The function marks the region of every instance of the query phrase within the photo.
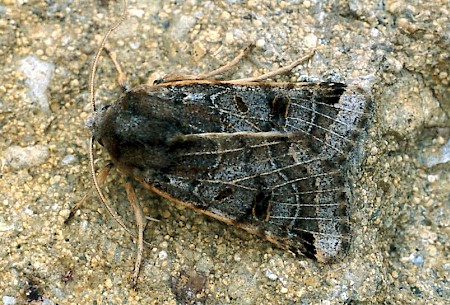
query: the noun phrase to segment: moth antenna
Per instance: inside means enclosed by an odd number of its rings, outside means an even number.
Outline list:
[[[104,36],[94,58],[90,73],[89,80],[90,102],[92,111],[95,112],[96,111],[95,100],[95,89],[94,84],[95,76],[101,52],[105,49],[105,45],[107,40],[113,31],[119,27],[127,17],[127,6],[128,8],[127,0],[123,0],[123,5],[124,11],[119,20],[115,22],[111,28],[107,32]],[[106,209],[113,218],[128,234],[134,238],[137,238],[135,234],[129,230],[112,208],[109,204],[100,187],[96,174],[94,160],[94,139],[95,138],[91,137],[89,147],[90,169],[91,174],[94,185],[97,193],[102,203]]]
[[[117,214],[112,208],[108,202],[101,189],[95,171],[93,147],[94,147],[94,140],[91,136],[90,141],[90,169],[94,184],[96,190],[101,202],[106,209],[114,220],[131,236],[134,238],[137,238],[135,234],[129,230],[126,226],[121,220]],[[101,177],[101,180],[104,180],[109,173],[110,167],[105,167],[106,170],[100,173]]]
[[[94,112],[96,110],[95,101],[95,89],[94,84],[95,76],[101,52],[105,49],[105,45],[107,40],[113,31],[117,29],[123,22],[127,17],[128,13],[127,12],[127,6],[128,8],[127,0],[123,0],[123,7],[124,11],[119,20],[115,22],[111,28],[107,32],[102,39],[101,43],[95,55],[93,63],[91,69],[89,79],[89,84],[90,100],[91,108]]]

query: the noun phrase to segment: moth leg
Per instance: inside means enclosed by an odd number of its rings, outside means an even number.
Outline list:
[[[135,192],[133,187],[128,180],[125,185],[126,190],[129,200],[134,212],[137,225],[138,229],[137,252],[134,270],[133,279],[133,286],[135,290],[136,288],[140,270],[141,268],[143,258],[144,246],[144,231],[147,223],[146,218],[142,209],[136,198]]]
[[[105,51],[108,55],[113,63],[118,74],[117,80],[123,91],[126,91],[128,88],[128,84],[126,75],[123,71],[117,59],[116,53],[115,53],[107,48],[105,47],[104,49]]]
[[[193,75],[188,75],[172,74],[166,75],[164,78],[154,81],[159,84],[167,82],[187,80],[206,80],[221,75],[229,70],[235,66],[241,61],[243,57],[247,56],[255,46],[251,44],[239,52],[237,56],[229,62],[222,66],[210,72],[201,74]]]
[[[78,210],[81,209],[86,200],[90,198],[93,194],[94,188],[92,187],[91,189],[87,191],[81,200],[71,209],[69,214],[67,218],[65,219],[64,224],[67,225],[73,218]],[[109,174],[110,171],[113,166],[113,164],[112,163],[108,163],[101,171],[98,175],[98,178],[99,184],[103,184]]]
[[[93,187],[92,189],[87,191],[83,197],[71,210],[68,216],[64,221],[64,225],[68,225],[75,215],[77,210],[81,209],[83,205],[92,195],[95,188]],[[100,172],[97,177],[99,184],[100,185],[104,183],[112,168],[114,166],[113,163],[108,163]],[[128,228],[126,228],[122,221],[118,217],[120,216],[111,214],[114,219],[132,238],[136,239],[136,235],[131,232]],[[107,208],[109,210],[113,211],[111,207],[108,202],[102,202]],[[150,217],[145,218],[149,220],[158,222],[160,220]],[[144,243],[150,245],[145,240]]]
[[[312,51],[312,52],[306,55],[299,58],[290,64],[288,65],[267,73],[263,74],[259,76],[247,78],[237,79],[238,80],[225,81],[226,83],[235,84],[261,81],[279,75],[286,73],[290,71],[295,68],[295,67],[308,60],[315,54],[315,51]]]

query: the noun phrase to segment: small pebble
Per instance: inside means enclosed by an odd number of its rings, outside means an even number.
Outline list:
[[[16,298],[9,296],[3,296],[2,299],[3,305],[15,305],[16,303]]]
[[[18,146],[10,146],[4,151],[3,156],[6,161],[11,167],[15,169],[28,168],[39,165],[43,163],[50,157],[49,150],[46,146],[40,145],[35,146],[22,147]]]
[[[268,279],[269,277],[269,279],[274,281],[278,279],[278,276],[275,274],[270,270],[266,270],[265,274]]]
[[[263,48],[264,47],[266,42],[265,41],[264,39],[258,39],[256,42],[256,47],[261,48]]]

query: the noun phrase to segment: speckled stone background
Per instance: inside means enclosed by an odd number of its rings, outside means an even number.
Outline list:
[[[147,247],[138,292],[131,289],[130,279],[134,265],[135,245],[102,208],[95,196],[91,198],[68,226],[62,224],[71,209],[90,188],[87,151],[89,136],[83,124],[90,111],[88,103],[88,75],[93,56],[102,36],[122,11],[121,2],[102,0],[43,1],[25,0],[1,0],[0,5],[0,158],[0,291],[2,304],[66,304],[445,304],[450,298],[449,224],[450,220],[450,113],[449,74],[450,26],[448,0],[424,1],[273,1],[255,0],[189,1],[134,0],[129,3],[129,18],[113,35],[107,46],[117,54],[132,86],[173,72],[198,73],[212,70],[235,56],[244,47],[253,41],[258,47],[228,78],[235,78],[260,74],[286,64],[314,49],[318,52],[309,62],[297,68],[282,80],[327,80],[358,84],[372,94],[375,104],[374,120],[365,143],[366,159],[356,175],[353,221],[354,239],[349,256],[337,264],[324,266],[307,259],[296,258],[264,241],[190,211],[180,209],[135,186],[149,216],[160,219],[147,225],[146,238],[152,246]],[[120,93],[114,68],[105,56],[101,61],[96,82],[98,103],[112,103]],[[105,187],[117,210],[132,229],[134,224],[120,176],[112,173]],[[98,169],[106,163],[99,150]]]

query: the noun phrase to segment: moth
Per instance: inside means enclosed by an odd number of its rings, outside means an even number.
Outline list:
[[[107,150],[114,164],[123,174],[138,181],[146,188],[177,204],[181,205],[264,238],[278,246],[324,263],[330,263],[340,259],[347,251],[350,240],[349,211],[352,204],[351,169],[357,164],[361,135],[367,124],[372,103],[363,89],[342,83],[322,82],[304,82],[300,83],[261,81],[262,78],[222,81],[201,78],[181,79],[163,80],[152,85],[143,85],[127,90],[115,103],[95,111],[86,122],[93,138]],[[141,254],[143,250],[142,227],[139,234]],[[137,205],[131,191],[127,187],[133,206]],[[137,213],[138,217],[144,222],[142,214]]]

